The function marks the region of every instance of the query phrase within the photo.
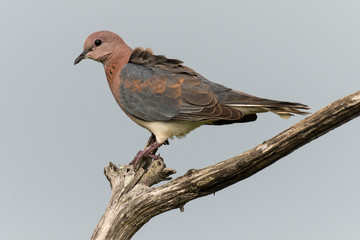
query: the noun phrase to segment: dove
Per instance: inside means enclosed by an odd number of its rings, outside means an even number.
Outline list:
[[[174,137],[183,137],[193,130],[203,125],[225,125],[229,124],[251,122],[257,120],[257,113],[272,112],[286,119],[295,114],[308,115],[309,106],[300,103],[274,100],[254,96],[210,81],[192,69],[184,65],[182,61],[168,58],[163,55],[155,55],[150,48],[144,49],[139,47],[134,49],[128,46],[121,37],[111,31],[100,31],[92,34],[85,41],[82,52],[75,60],[73,64],[77,64],[84,59],[91,59],[102,63],[110,89],[117,103],[129,118],[152,133],[153,139],[144,150],[139,151],[131,163],[135,165],[145,156],[157,158],[153,153],[161,146]]]

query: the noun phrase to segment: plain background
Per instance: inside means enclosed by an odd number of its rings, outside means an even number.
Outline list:
[[[21,0],[0,2],[0,226],[0,239],[58,240],[89,239],[107,204],[110,194],[110,188],[102,170],[110,161],[120,164],[128,163],[147,140],[149,133],[128,119],[116,104],[108,88],[102,66],[98,63],[87,60],[74,67],[72,62],[82,51],[83,42],[90,33],[100,30],[110,30],[121,35],[130,46],[151,47],[155,53],[183,60],[185,64],[211,80],[248,93],[268,98],[301,102],[312,106],[314,112],[339,98],[359,90],[360,68],[360,1],[304,0],[258,0],[208,1],[130,0],[84,1]],[[132,239],[212,239],[358,239],[360,234],[359,118],[312,142],[250,178],[217,193],[186,204],[184,214],[177,209],[154,217]],[[236,155],[257,145],[301,120],[301,115],[285,121],[272,113],[261,114],[255,123],[218,127],[203,126],[181,140],[176,139],[159,150],[168,166],[177,170],[179,177],[191,168],[201,168]]]

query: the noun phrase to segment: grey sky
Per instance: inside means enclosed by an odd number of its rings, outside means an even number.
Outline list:
[[[274,0],[270,1],[174,1],[156,0],[60,1],[0,1],[0,162],[0,239],[62,239],[89,239],[108,202],[111,190],[102,170],[109,162],[128,163],[147,140],[149,133],[128,119],[116,104],[108,88],[102,66],[95,62],[87,60],[74,67],[72,63],[81,51],[84,40],[91,33],[100,30],[110,30],[121,35],[130,46],[151,47],[155,53],[180,59],[208,79],[254,95],[281,100],[297,101],[310,105],[316,111],[335,100],[360,89],[360,61],[360,3],[356,1],[303,0],[299,1]],[[174,210],[153,218],[132,239],[209,239],[357,239],[360,234],[359,224],[360,220],[359,142],[360,120],[355,120],[309,144],[252,177],[217,193],[188,203],[184,213]],[[185,139],[172,141],[160,150],[168,167],[178,170],[178,177],[191,168],[201,168],[233,156],[253,147],[304,118],[299,115],[286,121],[273,114],[260,114],[257,122],[220,127],[202,127],[189,134]]]

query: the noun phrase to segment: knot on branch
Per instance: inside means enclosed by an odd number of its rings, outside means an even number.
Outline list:
[[[143,184],[149,187],[162,181],[164,181],[171,180],[171,176],[170,178],[169,176],[176,173],[176,170],[170,168],[166,168],[166,166],[162,158],[161,158],[151,162],[150,166],[147,169],[146,173],[144,174],[139,182],[141,184]]]

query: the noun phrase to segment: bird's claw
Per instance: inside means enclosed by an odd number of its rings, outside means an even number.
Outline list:
[[[130,165],[134,165],[135,167],[136,168],[141,162],[144,157],[148,157],[154,160],[162,159],[159,153],[159,155],[158,155],[147,153],[144,151],[139,151],[137,155],[134,158],[129,164]]]

